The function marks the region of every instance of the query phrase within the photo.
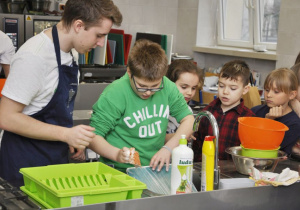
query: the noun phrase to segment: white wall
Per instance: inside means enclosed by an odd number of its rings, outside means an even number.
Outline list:
[[[178,19],[177,21],[178,0],[114,0],[114,2],[119,8],[123,16],[123,22],[120,28],[125,30],[125,33],[129,33],[133,35],[133,43],[134,43],[137,32],[146,32],[158,34],[174,34],[174,43],[177,43],[176,38],[177,25]]]
[[[267,60],[258,59],[246,58],[231,56],[213,54],[194,52],[191,51],[192,56],[201,68],[205,68],[207,69],[211,67],[216,68],[221,66],[225,63],[231,60],[238,59],[244,60],[250,67],[250,69],[255,70],[261,73],[261,79],[260,86],[262,86],[265,79],[267,75],[271,70],[275,69],[276,62]],[[197,45],[209,46],[213,46],[217,45],[216,35],[217,35],[216,23],[217,13],[217,4],[218,0],[209,0],[211,1],[203,0],[199,0],[198,11],[198,16],[197,20],[194,20],[195,24],[198,20],[198,25],[200,25],[200,28],[198,28],[198,39]],[[180,28],[179,24],[177,27]],[[196,39],[195,44],[196,46]],[[176,35],[179,36],[179,34]]]
[[[192,56],[192,51],[191,49],[195,46],[197,27],[198,4],[198,0],[178,0],[178,15],[176,36],[177,38],[174,43],[175,49],[173,52],[180,54]]]
[[[299,22],[300,18],[300,0],[281,0],[280,16],[279,23],[278,39],[277,52],[277,56],[278,60],[276,64],[276,68],[283,67],[291,67],[294,63],[297,56],[300,50],[300,26]]]
[[[215,67],[219,67],[229,60],[238,59],[238,57],[208,54],[193,52],[192,48],[196,46],[197,26],[197,20],[201,27],[197,29],[201,37],[198,41],[197,45],[206,45],[211,46],[216,44],[216,24],[217,0],[114,0],[114,2],[119,8],[123,15],[124,20],[120,28],[133,35],[134,42],[136,32],[146,32],[166,34],[174,34],[174,41],[173,52],[194,57],[200,67],[204,68]],[[281,3],[277,52],[278,58],[278,62],[258,59],[251,59],[239,58],[244,60],[251,66],[249,67],[262,73],[262,81],[270,71],[279,67],[290,67],[293,63],[300,49],[300,29],[299,25],[300,15],[300,0],[282,0]],[[51,8],[55,6],[55,0],[52,0]]]

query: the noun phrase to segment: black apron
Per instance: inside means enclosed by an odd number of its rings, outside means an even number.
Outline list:
[[[17,187],[24,185],[22,174],[19,173],[20,168],[27,167],[43,166],[55,164],[61,164],[68,163],[68,151],[69,149],[68,144],[60,141],[48,141],[32,139],[6,131],[4,132],[1,144],[0,157],[0,176],[12,184]],[[72,115],[73,115],[74,102],[77,91],[78,83],[78,67],[73,59],[72,66],[61,65],[60,49],[58,35],[56,26],[53,26],[52,33],[58,67],[59,76],[59,80],[57,88],[50,102],[41,110],[30,116],[40,121],[50,124],[66,127],[72,127],[73,125]]]

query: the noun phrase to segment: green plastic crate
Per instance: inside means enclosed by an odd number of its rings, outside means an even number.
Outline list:
[[[46,166],[39,167],[23,168],[19,170],[23,175],[25,186],[21,187],[21,190],[40,203],[47,208],[71,207],[99,203],[116,201],[130,199],[135,199],[140,198],[143,190],[147,188],[147,185],[133,178],[128,175],[110,167],[100,162],[92,162],[90,163],[66,164]]]

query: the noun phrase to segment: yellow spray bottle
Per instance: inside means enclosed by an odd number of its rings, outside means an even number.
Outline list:
[[[215,151],[215,147],[214,142],[215,136],[206,136],[203,144],[202,151],[202,159],[201,178],[201,191],[209,191],[213,190],[214,182],[214,167]]]

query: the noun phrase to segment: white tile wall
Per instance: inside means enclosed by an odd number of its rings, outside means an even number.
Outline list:
[[[217,0],[114,0],[114,2],[119,8],[123,15],[124,20],[120,28],[133,35],[133,41],[135,41],[135,36],[136,32],[145,32],[167,34],[174,34],[174,39],[173,52],[194,57],[200,67],[214,67],[219,66],[230,60],[238,58],[236,57],[198,53],[194,53],[192,49],[196,44],[197,28],[197,20],[201,27],[197,31],[201,36],[196,45],[215,45],[216,41],[216,18]],[[292,66],[297,55],[300,50],[300,29],[299,25],[300,15],[300,0],[281,0],[281,6],[278,39],[278,46],[277,48],[278,62],[255,59],[245,59],[252,69],[256,69],[262,73],[262,81],[265,77],[273,69],[281,67],[288,67]],[[50,9],[55,7],[55,0],[51,0],[52,4]]]
[[[193,55],[192,48],[195,46],[196,42],[197,27],[198,5],[198,0],[179,0],[178,3],[178,17],[176,38],[175,41],[176,41],[175,48],[174,52],[183,55],[187,55],[191,56]]]
[[[217,4],[218,0],[213,0],[209,1],[205,0],[199,0],[198,17],[197,21],[200,26],[198,29],[197,45],[212,46],[216,45],[216,34]],[[241,59],[246,61],[250,67],[250,69],[256,70],[261,73],[261,81],[260,85],[262,86],[265,78],[269,72],[275,68],[275,61],[262,60],[258,59],[251,59],[222,55],[218,55],[202,53],[194,52],[193,55],[195,61],[197,61],[198,65],[203,68],[204,66],[207,70],[210,67],[216,68],[231,60],[237,59]],[[178,32],[176,36],[179,36]],[[178,24],[178,28],[180,27]]]
[[[114,0],[114,2],[119,8],[123,16],[123,22],[120,28],[125,30],[125,33],[129,33],[133,35],[133,39],[132,46],[135,40],[137,32],[145,32],[161,34],[174,34],[174,43],[176,43],[176,37],[178,17],[178,0],[124,0]],[[173,48],[175,48],[175,44],[173,44]]]
[[[280,14],[279,25],[278,38],[277,55],[278,59],[276,64],[276,68],[283,67],[291,67],[294,63],[297,56],[300,50],[300,29],[299,25],[300,15],[299,11],[300,7],[300,0],[285,0],[281,2]]]
[[[124,16],[124,23],[121,28],[123,27],[131,33],[134,34],[139,31],[143,31],[155,33],[170,33],[174,34],[174,51],[180,54],[192,56],[201,68],[218,67],[231,60],[239,58],[237,57],[199,53],[194,53],[192,49],[196,44],[197,24],[197,20],[201,21],[200,23],[201,27],[199,29],[201,36],[197,44],[202,45],[215,45],[216,41],[216,16],[217,0],[193,0],[161,1],[153,0],[155,1],[131,0],[127,0],[125,4],[122,0],[114,1],[121,10]],[[247,62],[251,68],[261,72],[263,82],[268,73],[275,68],[275,63],[276,62],[256,59],[250,59],[240,58]],[[144,12],[139,21],[143,22],[143,24],[136,24],[129,21],[134,9],[134,5],[138,5],[142,9],[146,8],[148,11]],[[166,11],[169,15],[164,16],[161,11]],[[126,6],[126,11],[122,11],[123,6]],[[161,5],[158,10],[158,1]],[[153,17],[153,13],[155,13],[155,17]],[[198,7],[200,10],[198,13]],[[129,20],[127,21],[127,16]]]

